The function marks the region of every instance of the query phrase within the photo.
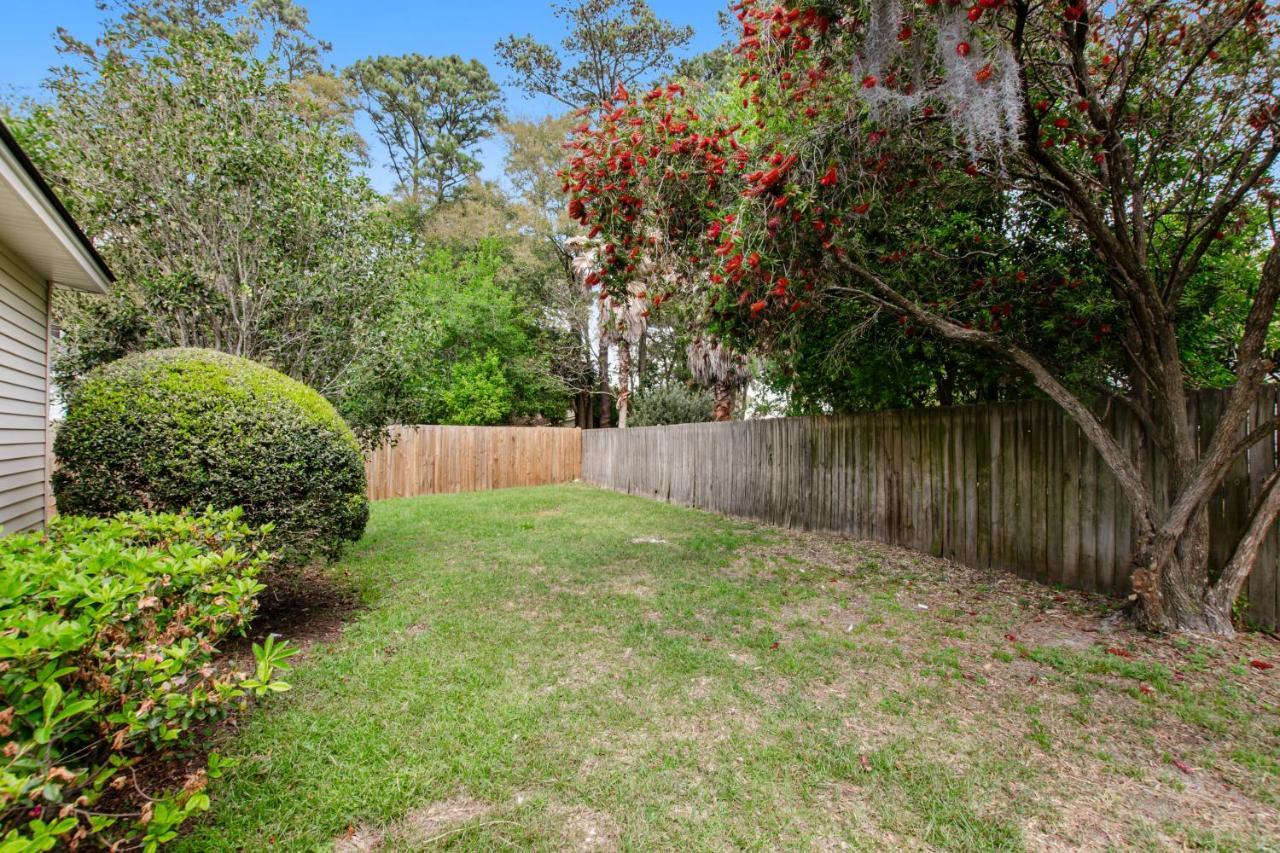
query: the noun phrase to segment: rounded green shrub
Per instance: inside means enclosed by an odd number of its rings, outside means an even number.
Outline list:
[[[68,401],[66,419],[57,431],[54,447],[58,465],[52,484],[60,513],[106,516],[130,510],[167,511],[242,508],[245,522],[253,526],[273,525],[267,541],[285,564],[299,564],[318,555],[335,556],[345,543],[361,537],[369,514],[362,452],[354,435],[327,400],[307,386],[253,361],[203,349],[168,349],[134,355],[100,367],[86,376]]]
[[[633,398],[629,415],[629,425],[634,426],[658,426],[712,421],[714,417],[714,403],[711,393],[705,389],[672,383],[643,390]]]

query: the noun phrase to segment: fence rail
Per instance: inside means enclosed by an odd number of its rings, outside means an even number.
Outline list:
[[[391,440],[366,456],[366,471],[370,500],[569,482],[581,477],[581,442],[579,430],[568,428],[432,426],[401,426],[393,428]]]
[[[1045,582],[1118,594],[1127,594],[1133,533],[1129,508],[1114,478],[1078,429],[1050,402],[1027,402],[954,408],[583,432],[583,479],[615,490],[787,526],[825,530],[914,548],[977,566],[999,568]],[[1248,508],[1268,475],[1277,468],[1277,441],[1260,441],[1235,465],[1210,506],[1212,565],[1221,568],[1246,525]],[[1271,530],[1247,589],[1250,617],[1274,628],[1280,608],[1280,534]],[[1206,443],[1226,401],[1224,392],[1202,392],[1192,401],[1192,414],[1202,443]],[[1114,409],[1105,417],[1108,426],[1130,452],[1140,445],[1138,425],[1128,410]],[[1241,434],[1275,415],[1280,393],[1268,388]],[[1156,484],[1164,484],[1167,473],[1152,452],[1146,468]]]

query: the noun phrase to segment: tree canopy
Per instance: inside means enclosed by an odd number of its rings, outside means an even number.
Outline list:
[[[477,144],[490,137],[503,117],[503,97],[485,66],[477,60],[465,61],[457,55],[438,57],[411,54],[400,56],[380,56],[357,61],[344,72],[357,90],[398,179],[401,192],[410,199],[429,206],[455,199],[481,168],[475,155]]]
[[[616,85],[634,86],[669,68],[674,61],[674,52],[688,43],[694,34],[691,27],[674,25],[656,16],[645,0],[574,0],[570,2],[551,4],[557,18],[563,20],[568,32],[557,48],[538,41],[528,35],[507,37],[494,46],[500,62],[513,73],[513,83],[528,93],[548,96],[571,108],[597,104],[608,97]]]

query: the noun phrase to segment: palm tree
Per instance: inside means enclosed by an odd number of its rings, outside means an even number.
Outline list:
[[[712,390],[714,401],[714,420],[719,421],[731,421],[735,394],[746,387],[751,378],[750,366],[745,356],[735,353],[716,339],[700,339],[691,343],[687,349],[687,362],[694,381]]]

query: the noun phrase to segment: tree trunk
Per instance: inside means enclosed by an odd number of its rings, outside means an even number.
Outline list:
[[[1207,565],[1208,541],[1207,513],[1202,513],[1204,520],[1191,523],[1176,545],[1172,554],[1161,565],[1158,555],[1160,549],[1142,549],[1136,556],[1132,581],[1135,619],[1141,628],[1157,631],[1186,631],[1220,634],[1232,634],[1230,605],[1225,612],[1209,603],[1208,596],[1210,589]]]
[[[733,388],[728,382],[718,381],[713,385],[714,409],[714,420],[718,422],[732,421],[733,411]]]
[[[600,428],[606,429],[611,427],[611,409],[612,405],[609,375],[609,344],[607,339],[602,337],[599,343],[598,352],[598,391],[599,415],[598,424]]]
[[[642,329],[638,343],[636,381],[636,391],[643,391],[646,380],[647,356],[647,326]]]
[[[621,339],[617,341],[618,355],[619,388],[618,397],[618,426],[622,429],[627,428],[630,394],[630,374],[631,370],[630,361],[630,344],[625,340]]]

